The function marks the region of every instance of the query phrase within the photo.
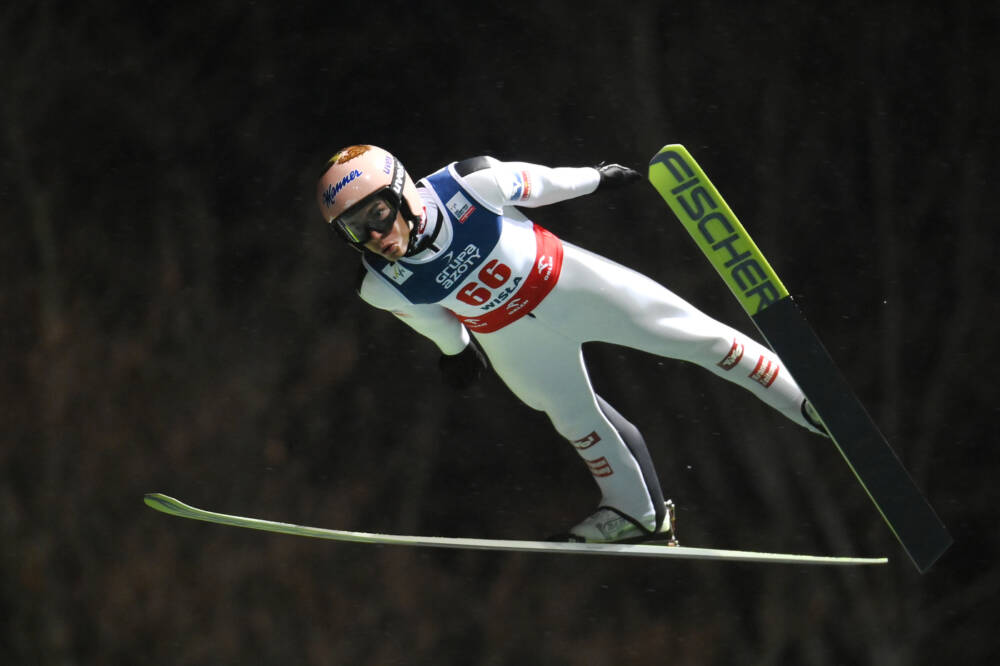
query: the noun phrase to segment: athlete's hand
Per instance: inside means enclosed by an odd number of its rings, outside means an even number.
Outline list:
[[[468,388],[481,378],[484,370],[488,367],[486,358],[474,343],[470,342],[464,350],[458,354],[452,355],[446,355],[442,354],[439,360],[439,366],[445,383],[455,389],[460,390]]]
[[[622,187],[641,180],[642,176],[636,171],[628,167],[616,163],[608,164],[603,162],[594,167],[600,173],[600,181],[598,189],[610,189]]]

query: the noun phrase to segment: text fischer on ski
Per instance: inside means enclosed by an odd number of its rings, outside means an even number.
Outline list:
[[[320,212],[346,242],[362,252],[363,276],[357,289],[362,300],[391,313],[436,344],[442,353],[439,365],[448,384],[463,388],[479,377],[488,362],[520,401],[547,414],[557,431],[577,450],[598,485],[602,496],[596,511],[557,539],[590,542],[663,541],[672,537],[673,503],[665,501],[650,454],[638,429],[593,391],[582,354],[582,342],[597,341],[626,346],[661,356],[693,362],[744,388],[794,422],[816,433],[823,433],[800,389],[772,351],[732,328],[709,317],[666,288],[639,273],[565,241],[525,217],[516,207],[533,208],[640,181],[638,172],[618,164],[553,168],[522,162],[502,162],[490,157],[476,157],[451,164],[414,183],[398,159],[376,146],[358,145],[339,150],[327,163],[317,187]]]

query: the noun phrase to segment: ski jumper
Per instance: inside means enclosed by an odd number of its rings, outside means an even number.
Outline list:
[[[617,509],[649,530],[657,529],[664,520],[663,496],[652,461],[640,432],[594,392],[581,352],[584,341],[615,343],[665,357],[693,362],[743,387],[799,425],[815,431],[802,415],[803,393],[772,351],[732,328],[705,315],[677,295],[644,275],[569,243],[528,220],[515,206],[531,208],[594,192],[600,179],[594,168],[555,168],[483,157],[453,163],[417,182],[425,209],[416,241],[419,251],[394,263],[365,251],[359,294],[367,303],[393,313],[413,329],[435,342],[444,355],[462,352],[473,334],[500,378],[522,402],[547,414],[557,431],[573,445],[596,481],[602,495],[600,505]]]

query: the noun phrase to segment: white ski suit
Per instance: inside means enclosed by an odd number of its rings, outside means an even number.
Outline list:
[[[425,206],[418,237],[420,252],[393,263],[366,251],[363,261],[366,271],[358,294],[371,305],[390,311],[449,355],[463,352],[473,334],[500,378],[522,402],[548,415],[557,431],[575,447],[601,489],[601,506],[613,507],[652,531],[664,520],[663,497],[650,456],[637,429],[594,393],[580,348],[583,342],[598,341],[622,345],[665,357],[693,362],[748,390],[798,424],[815,431],[801,413],[804,395],[773,352],[732,328],[705,315],[683,299],[646,276],[560,239],[526,219],[516,207],[532,208],[591,193],[600,185],[596,168],[558,168],[479,157],[452,164],[417,182]]]

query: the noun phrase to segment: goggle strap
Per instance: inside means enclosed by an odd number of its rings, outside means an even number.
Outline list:
[[[392,169],[391,180],[389,188],[393,195],[398,205],[402,205],[403,195],[403,190],[405,182],[405,171],[398,159],[392,156]]]

